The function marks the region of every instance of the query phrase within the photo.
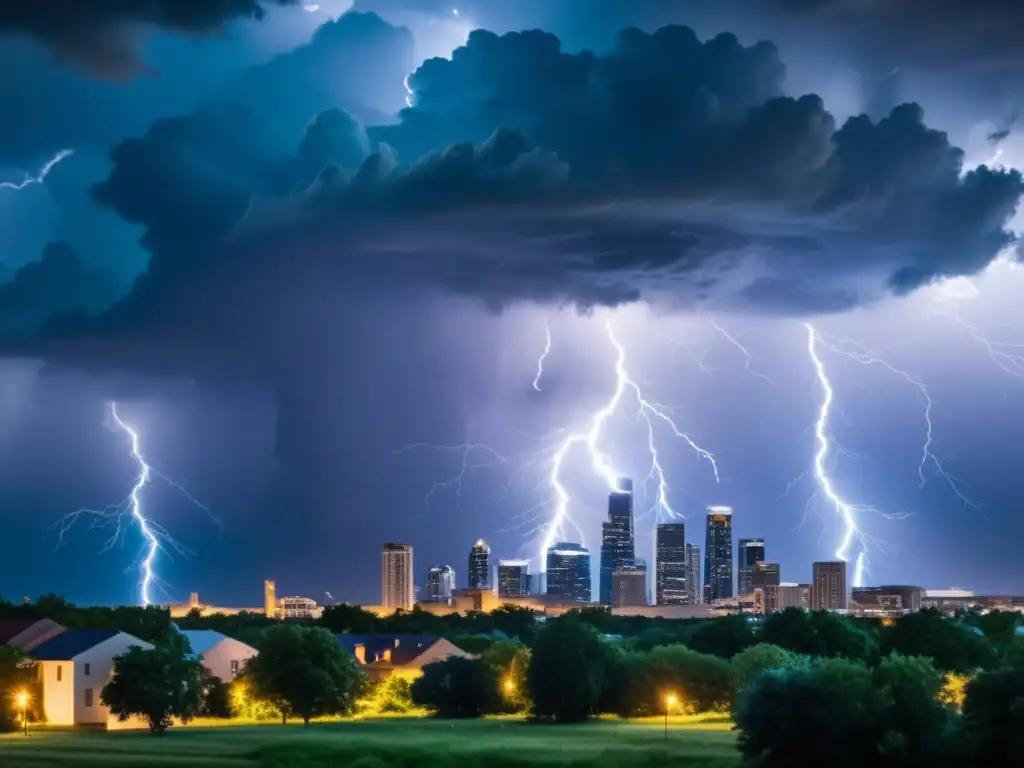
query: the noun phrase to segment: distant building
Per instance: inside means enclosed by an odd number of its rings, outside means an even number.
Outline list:
[[[840,561],[834,562],[815,562],[812,567],[811,610],[846,610],[848,605],[847,596],[847,563]]]
[[[315,600],[305,597],[294,596],[280,598],[278,602],[277,618],[288,620],[312,620],[319,619],[323,613],[323,609]]]
[[[427,664],[440,661],[453,656],[468,658],[473,657],[445,638],[425,635],[361,635],[343,634],[336,636],[338,644],[351,655],[363,669],[369,682],[377,682],[385,679],[395,673],[413,673],[421,671]]]
[[[491,589],[490,576],[490,549],[481,538],[471,549],[469,556],[468,573],[468,589],[486,590]]]
[[[926,590],[921,602],[922,609],[933,609],[947,615],[953,615],[976,608],[988,607],[986,598],[975,596],[973,592],[954,588],[943,590]]]
[[[592,602],[591,559],[589,550],[579,544],[567,542],[558,542],[546,551],[546,595],[557,596],[563,599],[565,603],[586,604]]]
[[[811,586],[807,584],[783,583],[775,586],[767,586],[764,590],[764,601],[765,613],[772,613],[792,607],[810,611],[811,597]]]
[[[528,597],[531,592],[531,584],[528,561],[524,560],[499,560],[497,580],[498,584],[498,598],[519,598]]]
[[[756,564],[750,576],[750,588],[752,591],[759,588],[765,590],[771,586],[777,586],[781,583],[780,574],[780,565],[777,563],[769,563],[761,561]]]
[[[733,598],[732,508],[725,506],[711,506],[707,508],[704,574],[704,601],[710,603],[711,601]]]
[[[382,607],[385,611],[404,610],[411,610],[414,604],[413,550],[411,545],[403,543],[386,543],[382,551]]]
[[[738,585],[737,596],[742,598],[751,595],[756,586],[753,582],[753,576],[758,563],[765,560],[765,545],[763,539],[744,538],[739,540],[737,551],[737,577]]]
[[[646,567],[642,565],[627,565],[616,568],[612,574],[612,581],[613,587],[611,605],[616,608],[642,606],[647,606],[646,577]]]
[[[198,592],[191,592],[187,603],[172,604],[165,606],[168,610],[171,618],[184,618],[190,614],[194,614],[204,617],[215,615],[235,615],[246,613],[257,615],[268,615],[268,610],[266,602],[266,588],[267,582],[265,582],[265,602],[263,607],[225,607],[202,603]],[[275,602],[270,618],[276,618],[277,607]]]
[[[264,614],[269,618],[277,618],[278,602],[276,596],[276,582],[273,580],[264,580]]]
[[[212,630],[179,630],[180,634],[188,640],[193,656],[201,661],[204,667],[209,673],[225,682],[231,682],[243,669],[247,661],[259,653],[251,646]]]
[[[454,570],[450,565],[434,566],[429,569],[427,577],[427,601],[442,602],[449,600],[456,587],[456,578]]]
[[[655,603],[659,605],[672,604],[690,604],[689,573],[687,562],[687,545],[685,539],[685,527],[683,523],[663,523],[656,526],[656,570]]]
[[[612,604],[612,574],[616,569],[634,564],[635,558],[635,545],[633,507],[633,487],[632,480],[628,478],[620,478],[617,489],[609,493],[607,520],[602,523],[602,533],[599,590],[599,601],[603,604]]]
[[[701,588],[701,568],[702,564],[701,555],[701,549],[699,545],[688,545],[686,549],[687,555],[687,559],[688,579],[687,588],[689,596],[690,604],[697,605],[703,603],[703,592]]]
[[[864,615],[875,616],[896,616],[919,611],[926,591],[918,586],[886,585],[887,586],[853,588],[851,596],[852,602],[852,609]]]

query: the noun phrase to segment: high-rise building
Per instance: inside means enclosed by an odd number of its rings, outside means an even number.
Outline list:
[[[632,480],[628,478],[620,478],[617,489],[609,493],[608,510],[608,520],[602,523],[602,536],[599,590],[599,599],[602,604],[612,604],[612,573],[617,568],[634,564],[635,558],[635,546],[633,522],[633,491]]]
[[[612,593],[611,606],[616,607],[624,607],[643,606],[647,605],[646,580],[646,566],[638,564],[619,566],[612,571]]]
[[[732,508],[725,506],[709,506],[707,510],[704,573],[704,603],[710,603],[715,600],[733,598]]]
[[[847,610],[847,592],[846,563],[841,561],[835,562],[814,562],[812,568],[811,603],[811,610]]]
[[[264,612],[266,617],[271,618],[277,618],[278,612],[278,602],[276,596],[276,582],[273,580],[264,580]],[[199,600],[197,594],[195,599]]]
[[[687,544],[686,548],[687,556],[688,581],[687,586],[689,596],[690,604],[695,605],[700,604],[703,598],[703,594],[701,588],[701,549],[699,545],[691,545]]]
[[[472,589],[489,590],[491,586],[490,579],[490,549],[481,538],[472,548],[469,555],[468,580],[468,587]]]
[[[690,604],[690,595],[688,587],[687,546],[685,540],[685,527],[683,523],[664,523],[656,525],[656,576],[655,601],[657,605],[672,604]]]
[[[780,565],[777,563],[769,563],[761,561],[757,563],[750,576],[750,595],[756,589],[766,590],[770,586],[777,586],[781,583],[780,574]]]
[[[529,596],[531,591],[531,581],[529,571],[529,563],[525,560],[500,560],[497,571],[498,593],[499,598],[520,598]]]
[[[554,596],[558,596],[566,603],[590,603],[592,599],[591,570],[591,559],[589,550],[579,544],[560,541],[547,550],[546,563],[546,594]]]
[[[449,565],[434,566],[429,569],[427,579],[427,600],[433,602],[445,602],[450,598],[456,587],[456,577],[454,569]]]
[[[763,539],[756,539],[744,538],[739,540],[737,551],[737,578],[738,584],[737,597],[746,597],[750,595],[755,587],[751,581],[757,564],[765,560],[765,547]]]
[[[810,600],[811,586],[806,584],[782,583],[778,585],[765,587],[764,609],[766,614],[772,613],[790,608],[810,609]]]
[[[411,545],[403,543],[386,543],[382,551],[382,606],[386,611],[403,610],[412,610],[414,603],[413,550]]]

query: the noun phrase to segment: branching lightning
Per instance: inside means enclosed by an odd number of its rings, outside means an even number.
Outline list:
[[[33,177],[29,177],[19,183],[9,182],[0,182],[0,189],[4,189],[21,190],[31,185],[44,183],[49,174],[55,166],[68,157],[75,153],[73,149],[64,149],[55,154],[48,162],[44,164],[37,175]]]
[[[119,502],[99,510],[83,508],[69,514],[59,521],[58,546],[62,543],[65,533],[84,515],[93,517],[92,527],[114,526],[114,532],[103,547],[103,551],[110,549],[124,538],[126,517],[137,525],[144,540],[143,550],[137,563],[142,575],[139,586],[140,603],[145,606],[152,605],[152,588],[164,586],[155,571],[156,560],[161,549],[171,548],[180,555],[187,556],[191,554],[169,534],[166,529],[147,517],[143,510],[143,492],[154,477],[159,478],[179,492],[188,501],[210,515],[209,509],[190,495],[185,488],[153,468],[143,456],[139,434],[136,428],[124,421],[118,413],[116,402],[109,402],[107,426],[128,436],[131,455],[138,465],[138,474],[127,496]]]
[[[766,375],[752,370],[753,356],[749,351],[739,340],[738,336],[731,334],[715,322],[714,318],[709,318],[710,323],[715,330],[720,334],[745,357],[745,362],[744,368],[746,372],[775,386],[774,381]],[[701,369],[710,373],[701,361]]]
[[[551,350],[551,335],[549,323],[546,316],[544,321],[545,333],[545,347],[537,362],[537,368],[535,377],[532,384],[533,388],[540,393],[540,381],[544,372],[544,363]]]

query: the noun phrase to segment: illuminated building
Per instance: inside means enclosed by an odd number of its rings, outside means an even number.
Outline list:
[[[319,619],[323,613],[323,608],[314,600],[310,598],[294,596],[281,598],[278,603],[277,618],[289,620],[304,619]]]
[[[644,606],[648,605],[646,587],[646,566],[638,564],[618,566],[612,573],[612,590],[611,605],[616,608],[627,607]]]
[[[767,563],[762,561],[757,563],[750,575],[750,583],[751,595],[755,589],[765,590],[771,586],[777,586],[781,583],[780,576],[780,565],[777,563]]]
[[[413,553],[412,545],[403,543],[386,543],[382,551],[382,608],[386,611],[393,611],[397,609],[411,610],[414,604]]]
[[[276,582],[273,580],[264,580],[264,614],[269,618],[276,618],[277,614],[278,602],[276,596]]]
[[[491,588],[490,579],[490,549],[482,539],[476,542],[469,553],[468,584],[469,589],[476,589],[487,590]]]
[[[726,506],[711,506],[707,508],[704,574],[704,602],[709,603],[716,600],[733,598],[732,510]]]
[[[765,613],[772,613],[793,607],[805,610],[810,610],[810,600],[811,586],[806,584],[786,583],[781,583],[775,586],[770,585],[764,588]]]
[[[737,579],[738,583],[737,596],[742,598],[752,594],[755,587],[752,578],[757,564],[765,560],[765,547],[763,539],[753,539],[745,538],[739,540],[737,551]]]
[[[922,599],[925,595],[925,591],[922,587],[901,585],[885,585],[887,586],[853,588],[851,596],[852,608],[862,615],[873,616],[883,616],[900,615],[920,611],[922,603]]]
[[[591,565],[590,551],[579,544],[567,542],[559,542],[548,549],[546,559],[546,595],[560,597],[566,603],[586,604],[592,602]]]
[[[811,603],[811,610],[847,610],[847,563],[840,561],[834,562],[814,562],[812,568]]]
[[[528,561],[524,560],[499,560],[497,579],[499,598],[520,598],[529,597],[531,584]]]
[[[659,605],[670,604],[690,604],[689,578],[687,560],[687,545],[685,541],[685,527],[683,523],[663,523],[656,526],[656,570],[655,603]]]
[[[259,615],[266,615],[267,609],[266,604],[262,607],[224,607],[201,603],[198,592],[192,592],[187,603],[170,604],[165,606],[168,610],[171,618],[183,618],[193,613],[203,617],[215,615],[237,615],[243,613],[249,613]],[[272,614],[276,616],[276,603]]]
[[[427,600],[435,602],[448,601],[456,587],[456,578],[454,570],[450,565],[431,567],[428,572],[427,581]]]
[[[608,519],[602,523],[602,534],[599,591],[599,601],[603,604],[612,604],[613,582],[612,574],[617,568],[634,565],[635,559],[635,548],[633,518],[633,489],[632,480],[628,478],[620,478],[618,488],[609,494],[608,507]]]
[[[983,598],[975,596],[973,592],[954,588],[943,590],[926,590],[921,602],[921,608],[930,608],[947,615],[951,615],[977,608],[987,607]]]
[[[703,594],[701,588],[701,549],[699,545],[691,545],[687,544],[686,551],[688,575],[688,581],[687,586],[690,604],[697,605],[703,603]]]

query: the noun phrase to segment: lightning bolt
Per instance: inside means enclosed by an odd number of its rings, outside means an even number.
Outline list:
[[[118,412],[116,402],[108,402],[108,426],[128,436],[131,456],[138,465],[138,474],[127,496],[119,502],[98,510],[82,508],[64,517],[59,524],[58,547],[62,543],[65,533],[84,515],[93,517],[93,524],[89,527],[101,527],[112,523],[115,527],[114,532],[103,548],[104,552],[123,539],[125,518],[130,518],[138,527],[144,542],[138,565],[142,575],[139,586],[140,603],[145,606],[152,605],[152,586],[163,586],[154,569],[158,554],[166,546],[183,556],[192,554],[175,540],[164,528],[147,517],[143,510],[142,492],[155,476],[179,492],[191,503],[210,515],[209,509],[190,495],[184,487],[153,468],[143,456],[139,432],[132,426],[123,420]]]
[[[749,351],[739,340],[738,336],[731,334],[715,322],[714,318],[709,318],[710,323],[715,330],[721,335],[744,356],[745,360],[744,368],[747,373],[763,380],[775,387],[774,381],[766,375],[757,372],[752,369],[753,357]],[[701,361],[700,365],[702,369],[709,373]]]
[[[19,183],[7,182],[0,182],[0,189],[5,189],[20,190],[33,184],[43,184],[53,168],[63,160],[75,153],[73,149],[65,149],[59,151],[56,155],[43,165],[38,174],[34,177],[30,177]]]
[[[537,362],[537,368],[535,377],[532,384],[533,388],[540,393],[540,381],[544,372],[544,362],[550,353],[551,347],[551,335],[549,323],[546,316],[544,321],[545,333],[545,347]]]
[[[976,298],[979,294],[977,287],[967,277],[958,277],[951,287],[947,296],[939,299],[944,308],[940,313],[967,332],[972,339],[983,347],[994,364],[1004,372],[1014,377],[1024,379],[1024,344],[993,340],[984,329],[968,322],[961,316],[957,293],[963,288],[963,298]],[[1005,264],[1011,269],[1017,268],[1015,263],[1007,261]]]

